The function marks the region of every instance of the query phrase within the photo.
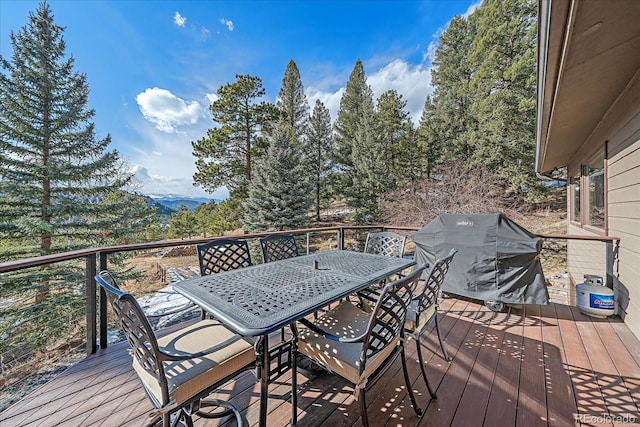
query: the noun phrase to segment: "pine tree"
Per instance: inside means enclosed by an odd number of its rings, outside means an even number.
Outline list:
[[[388,188],[393,189],[400,185],[404,185],[416,178],[420,175],[420,166],[423,154],[413,137],[413,125],[410,118],[410,114],[405,110],[407,102],[394,90],[388,90],[379,97],[377,104],[377,133],[384,148],[388,174]]]
[[[314,154],[310,145],[309,136],[309,105],[304,90],[299,71],[294,61],[291,59],[286,68],[276,103],[278,109],[280,114],[280,120],[290,128],[288,132],[293,149],[299,152],[300,156],[300,163],[299,167],[305,181],[310,182],[314,182]],[[309,193],[310,201],[314,194]]]
[[[19,32],[9,34],[13,52],[10,60],[0,56],[0,218],[1,261],[126,241],[127,237],[140,234],[150,219],[151,211],[142,197],[122,190],[132,179],[115,150],[109,150],[110,137],[97,138],[92,120],[96,112],[88,107],[89,89],[86,76],[74,70],[74,58],[66,55],[62,27],[54,23],[52,11],[47,3],[41,3]],[[0,353],[5,355],[43,352],[60,345],[72,345],[82,335],[85,273],[85,263],[72,261],[0,276],[0,299],[19,302],[8,307],[0,307],[0,337]]]
[[[320,100],[316,100],[312,115],[309,120],[309,124],[308,141],[310,149],[309,156],[309,169],[313,171],[312,182],[315,198],[314,204],[316,221],[320,222],[320,212],[321,208],[331,197],[331,192],[330,188],[332,180],[332,174],[333,164],[331,160],[330,155],[334,148],[334,142],[331,124],[331,119],[329,111]]]
[[[472,106],[472,110],[478,124],[470,139],[474,145],[470,166],[499,171],[507,178],[514,189],[529,188],[529,198],[536,198],[541,189],[535,174],[536,74],[536,46],[537,34],[535,1],[529,0],[492,0],[484,3],[482,8],[477,10],[478,28],[471,58],[475,71],[471,83],[476,94]]]
[[[373,102],[373,92],[366,82],[364,69],[361,61],[357,59],[341,99],[338,115],[335,125],[336,138],[335,163],[339,174],[341,190],[345,197],[348,205],[356,210],[356,220],[374,220],[378,214],[377,202],[381,195],[380,191],[388,188],[388,175],[384,169],[385,153],[379,137],[376,132],[376,114]]]
[[[434,107],[432,117],[433,122],[429,126],[431,143],[440,147],[438,150],[448,162],[453,160],[466,162],[472,156],[472,148],[469,141],[469,133],[475,129],[474,117],[471,112],[471,105],[474,95],[470,88],[470,84],[473,69],[470,58],[470,54],[476,32],[473,19],[468,20],[461,16],[455,16],[440,37],[433,64],[432,73],[432,83],[434,90],[432,99]]]
[[[101,207],[106,213],[95,223],[95,227],[101,231],[101,240],[96,243],[100,245],[107,245],[115,242],[121,244],[138,243],[147,240],[147,232],[159,229],[160,216],[156,215],[157,209],[150,206],[146,197],[140,194],[122,190],[115,190],[105,198],[100,200]],[[155,240],[159,240],[157,234]]]
[[[130,181],[132,175],[122,171],[118,153],[114,150],[109,152],[110,135],[98,140],[92,121],[95,111],[87,107],[89,90],[85,75],[74,71],[74,57],[65,58],[65,46],[62,27],[55,24],[49,4],[41,3],[35,13],[30,13],[28,24],[16,34],[11,32],[10,39],[13,50],[11,60],[0,57],[0,190],[4,201],[0,206],[0,231],[2,239],[11,239],[24,248],[21,256],[46,254],[61,249],[69,250],[99,241],[105,229],[104,224],[105,217],[118,216],[114,204],[104,203],[109,195]]]
[[[416,146],[421,152],[420,163],[418,167],[423,171],[421,173],[416,176],[429,178],[439,162],[441,162],[441,155],[442,145],[436,144],[436,139],[437,118],[435,112],[435,106],[430,96],[427,96],[421,115],[418,128],[415,133]]]
[[[469,18],[455,17],[441,37],[436,53],[432,75],[434,89],[432,104],[425,103],[425,114],[419,130],[420,139],[428,143],[433,160],[449,163],[459,163],[470,169],[499,171],[511,187],[517,190],[527,189],[527,198],[532,201],[544,197],[545,190],[539,183],[535,175],[535,121],[536,9],[534,0],[487,0]]]
[[[197,206],[194,211],[194,218],[198,228],[198,234],[206,237],[209,235],[214,235],[218,234],[216,230],[213,229],[213,225],[215,221],[216,213],[218,206],[215,200],[211,200],[207,203],[203,203]]]
[[[226,186],[231,194],[237,193],[242,200],[246,195],[247,188],[251,180],[252,162],[264,154],[265,145],[262,134],[268,126],[269,122],[275,118],[277,113],[274,105],[258,100],[266,94],[260,78],[248,75],[236,75],[236,81],[220,87],[217,92],[219,98],[212,103],[210,107],[214,121],[221,126],[208,130],[206,137],[192,143],[193,153],[196,158],[196,172],[193,177],[195,183],[207,191],[214,192],[218,187]]]
[[[244,215],[244,210],[242,206],[242,200],[238,197],[232,196],[221,202],[217,207],[211,231],[217,235],[222,235],[224,231],[232,231],[241,228],[241,221]]]
[[[354,167],[352,155],[352,149],[355,133],[361,124],[364,115],[363,110],[364,106],[372,106],[373,92],[366,82],[364,68],[362,62],[358,59],[355,64],[348,81],[344,92],[341,98],[338,114],[334,125],[335,129],[336,149],[334,153],[334,161],[339,173],[341,184],[343,191],[349,188],[353,185],[353,179]]]
[[[364,100],[362,106],[361,115],[352,141],[351,156],[353,164],[352,185],[345,193],[348,205],[356,210],[355,220],[359,222],[369,222],[378,219],[380,213],[378,203],[383,194],[390,186],[390,178],[387,165],[387,156],[384,144],[377,131],[377,119],[372,100]]]
[[[184,205],[181,205],[176,212],[172,214],[171,219],[169,224],[168,237],[173,238],[190,238],[198,234],[199,228],[197,223],[195,214]]]
[[[294,61],[291,59],[286,68],[276,103],[276,106],[285,122],[294,130],[293,135],[292,142],[303,145],[306,139],[309,111],[309,105],[306,97],[298,68]]]
[[[241,224],[237,216],[243,215],[242,207],[237,198],[231,197],[217,204],[215,200],[211,200],[207,203],[203,203],[196,207],[194,211],[194,217],[198,233],[204,237],[211,236],[219,236],[223,235],[225,231],[231,231],[240,228]]]
[[[301,153],[294,145],[290,144],[293,130],[286,122],[280,121],[274,125],[267,154],[264,158],[258,160],[254,166],[254,177],[249,186],[248,198],[244,204],[245,212],[243,223],[246,229],[253,232],[294,229],[305,226],[308,222],[308,210],[310,205],[309,190],[306,174],[301,165]]]

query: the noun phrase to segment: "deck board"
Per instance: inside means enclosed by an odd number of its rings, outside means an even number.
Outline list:
[[[435,425],[443,425],[448,424],[447,420],[453,419],[461,425],[471,425],[471,419],[456,420],[456,407],[447,404],[447,402],[458,401],[462,398],[467,386],[472,370],[474,364],[480,349],[481,338],[487,329],[485,324],[473,322],[474,318],[470,319],[466,316],[461,316],[455,326],[455,332],[464,331],[465,335],[463,336],[458,349],[452,357],[459,362],[450,364],[438,390],[438,400],[428,407],[427,419]],[[467,325],[464,329],[459,324],[460,322]],[[458,341],[453,339],[452,343],[455,345]],[[452,335],[456,336],[456,334],[449,333],[448,338]]]
[[[486,412],[483,418],[483,425],[515,425],[518,397],[520,385],[520,368],[522,348],[523,322],[522,318],[511,312],[500,322],[496,322],[493,328],[501,332],[501,338],[497,369],[492,385]]]
[[[562,322],[564,326],[563,333],[569,337],[570,346],[564,346],[567,353],[568,366],[576,394],[578,410],[578,416],[581,420],[585,417],[598,416],[603,414],[607,414],[607,409],[604,394],[600,392],[600,388],[598,382],[598,374],[592,367],[587,348],[589,343],[585,344],[584,339],[589,337],[589,335],[584,336],[581,332],[585,332],[584,322],[589,322],[589,318],[581,313],[576,309],[574,310],[570,307],[562,307],[560,311],[565,312],[567,319]],[[603,423],[603,425],[612,425],[612,423]],[[597,343],[601,345],[599,338]]]
[[[541,306],[542,337],[545,372],[545,382],[547,409],[547,418],[550,424],[560,427],[568,427],[575,425],[574,416],[577,410],[575,397],[570,377],[565,368],[567,361],[563,345],[561,332],[558,323],[554,305]]]
[[[507,313],[493,313],[477,302],[447,297],[441,307],[440,324],[451,363],[443,359],[433,325],[428,329],[420,342],[430,382],[439,395],[437,400],[430,399],[420,372],[414,340],[408,339],[406,345],[409,377],[419,405],[425,412],[421,418],[414,413],[404,382],[400,360],[396,360],[383,377],[367,393],[368,414],[371,426],[430,425],[500,426],[507,425],[623,425],[630,420],[640,424],[640,343],[619,318],[597,319],[586,316],[574,307],[557,304],[516,308]],[[139,426],[146,423],[151,406],[131,366],[125,342],[103,350],[73,366],[0,414],[0,426]],[[356,401],[350,384],[330,374],[308,376],[301,372],[298,376],[298,418],[300,426],[361,426],[360,402]],[[259,409],[259,385],[251,372],[245,372],[222,386],[214,396],[230,400],[241,410],[249,425],[257,424]],[[291,372],[287,372],[269,387],[268,423],[275,426],[289,425],[291,412],[290,395]],[[196,426],[234,426],[234,421],[203,419],[195,416]]]
[[[523,345],[520,376],[519,383],[527,386],[520,387],[518,397],[518,407],[516,421],[516,425],[541,426],[546,425],[547,416],[546,412],[547,404],[546,400],[542,332],[539,306],[525,306],[525,320],[523,328]]]
[[[481,426],[484,421],[478,414],[484,414],[488,404],[491,390],[494,382],[504,335],[502,331],[496,329],[491,327],[494,322],[501,324],[507,315],[506,313],[495,313],[491,318],[484,320],[489,322],[482,338],[481,346],[474,364],[465,389],[459,404],[453,422],[457,424],[469,426]]]

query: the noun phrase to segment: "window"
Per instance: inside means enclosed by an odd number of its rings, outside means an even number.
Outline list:
[[[586,224],[598,228],[605,228],[605,190],[604,157],[600,156],[592,162],[586,168],[586,189],[588,193],[584,195],[587,197],[585,208],[586,208]]]
[[[581,222],[581,209],[580,186],[581,176],[579,174],[571,178],[570,183],[571,183],[572,195],[571,204],[572,202],[571,211],[571,221],[577,222]]]
[[[585,164],[581,166],[579,172],[570,178],[570,189],[567,195],[569,202],[569,213],[570,221],[582,227],[596,228],[604,231],[606,227],[606,207],[605,188],[606,184],[605,173],[605,159],[604,152],[593,158]]]

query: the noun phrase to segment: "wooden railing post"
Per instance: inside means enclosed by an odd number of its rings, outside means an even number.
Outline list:
[[[99,334],[100,348],[102,349],[107,347],[107,302],[106,293],[104,289],[100,286],[99,295],[100,312],[99,317]],[[107,254],[103,252],[100,252],[99,259],[99,271],[106,270],[107,268]]]
[[[308,231],[306,234],[306,254],[309,255],[310,251],[310,234]]]
[[[96,336],[97,323],[96,308],[96,283],[94,277],[96,273],[96,253],[86,255],[85,285],[86,293],[86,348],[87,356],[96,353]]]
[[[343,250],[344,248],[344,230],[341,226],[337,231],[337,249],[339,250]]]

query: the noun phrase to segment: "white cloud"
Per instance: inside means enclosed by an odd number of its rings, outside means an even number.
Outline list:
[[[220,98],[219,97],[216,93],[207,93],[205,96],[205,98],[209,105]]]
[[[210,194],[204,192],[198,187],[193,187],[191,178],[182,176],[172,176],[152,174],[144,165],[136,164],[131,171],[135,175],[135,179],[140,187],[137,191],[146,195],[173,195],[191,197],[206,197],[218,199],[226,199],[229,195],[227,187],[222,187]]]
[[[393,89],[407,102],[406,110],[410,113],[411,118],[416,126],[419,122],[426,96],[432,93],[430,68],[423,64],[411,65],[402,60],[394,60],[377,71],[367,76],[367,83],[371,86],[374,96],[374,102],[383,92]],[[332,122],[336,120],[339,109],[340,101],[345,89],[344,86],[332,91],[313,86],[309,86],[306,94],[312,111],[318,98],[331,113]]]
[[[482,4],[482,0],[478,0],[477,2],[469,6],[468,8],[462,16],[465,18],[467,18],[477,10]]]
[[[142,183],[143,182],[149,181],[151,178],[149,174],[147,169],[141,165],[138,164],[133,167],[131,172],[135,174],[136,178]]]
[[[157,129],[164,132],[171,133],[176,132],[176,126],[192,125],[197,123],[200,118],[204,116],[205,111],[198,101],[186,102],[182,99],[173,95],[170,91],[156,87],[154,88],[149,88],[136,96],[136,100],[145,119],[154,124]]]
[[[191,142],[202,138],[206,133],[208,124],[200,123],[187,129],[184,133],[169,134],[156,131],[147,121],[139,120],[131,125],[135,133],[131,140],[125,143],[124,149],[131,165],[135,165],[131,170],[135,174],[136,190],[147,195],[163,195],[170,194],[194,197],[212,197],[220,199],[226,198],[228,194],[226,188],[217,189],[213,194],[206,193],[201,187],[193,185],[193,176],[196,172],[195,159],[193,155]],[[140,141],[144,141],[143,145]]]
[[[180,27],[184,27],[186,24],[187,18],[182,16],[179,12],[176,11],[174,15],[173,20],[174,24],[175,24]]]
[[[432,63],[435,57],[436,50],[439,43],[439,39],[443,32],[450,26],[451,20],[450,20],[442,27],[438,28],[432,36],[432,40],[429,44],[426,51],[423,54],[423,61],[427,62],[430,64]],[[483,0],[479,0],[475,3],[470,5],[464,13],[459,15],[466,19],[476,11],[482,4]]]
[[[394,89],[407,103],[406,109],[410,114],[415,126],[419,122],[426,96],[432,92],[430,68],[421,64],[417,65],[410,65],[406,62],[401,60],[395,60],[368,77],[367,82],[371,87],[374,93],[374,99],[376,99],[385,91]]]
[[[223,18],[220,18],[220,23],[226,26],[229,31],[234,31],[234,25],[232,21],[231,20],[227,20]]]
[[[317,90],[311,87],[307,91],[307,96],[310,107],[310,112],[313,112],[315,105],[317,99],[319,99],[330,112],[332,123],[336,119],[338,111],[339,111],[340,101],[345,89],[341,88],[334,92],[330,92],[319,90]]]
[[[423,55],[423,61],[430,63],[433,63],[438,45],[438,40],[435,40],[430,42],[425,53]]]

